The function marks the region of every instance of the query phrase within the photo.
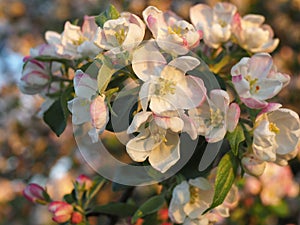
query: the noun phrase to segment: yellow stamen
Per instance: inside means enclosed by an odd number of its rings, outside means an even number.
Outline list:
[[[275,123],[271,122],[270,121],[269,128],[270,131],[276,133],[274,134],[279,134],[280,132],[280,130]]]

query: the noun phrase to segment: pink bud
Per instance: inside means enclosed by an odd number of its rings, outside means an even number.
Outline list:
[[[55,202],[51,202],[48,207],[48,210],[53,213],[52,221],[53,219],[53,221],[58,223],[62,223],[66,222],[70,220],[73,212],[73,206],[65,202],[59,201],[53,201]]]
[[[81,188],[85,190],[89,190],[93,185],[93,181],[87,176],[83,174],[79,175],[76,179],[76,180],[80,186],[80,188]]]
[[[25,198],[32,202],[36,203],[45,204],[47,202],[44,196],[45,191],[44,188],[37,184],[33,183],[28,185],[27,185],[25,189],[23,190],[23,194]]]
[[[74,224],[78,224],[82,222],[83,220],[83,215],[80,213],[75,211],[75,212],[72,213],[71,219],[71,223]]]

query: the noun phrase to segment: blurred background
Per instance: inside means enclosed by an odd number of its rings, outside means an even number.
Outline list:
[[[44,33],[48,30],[54,30],[61,33],[66,19],[71,21],[86,15],[96,15],[103,11],[109,3],[113,4],[121,11],[130,11],[139,15],[147,5],[154,5],[163,10],[171,9],[184,18],[188,20],[189,8],[194,4],[202,2],[213,5],[218,1],[193,1],[167,0],[163,1],[153,0],[110,1],[92,0],[0,0],[0,225],[43,225],[52,224],[50,215],[44,207],[38,207],[26,201],[21,193],[27,182],[36,182],[47,187],[54,199],[59,200],[63,194],[71,190],[73,181],[77,175],[83,173],[92,175],[94,173],[85,163],[76,147],[71,126],[68,126],[65,132],[59,138],[55,136],[38,116],[37,112],[43,100],[37,96],[30,96],[20,93],[16,85],[21,74],[23,57],[29,54],[29,49],[44,42]],[[276,51],[272,54],[279,71],[290,74],[292,79],[289,86],[281,92],[277,100],[300,114],[300,0],[275,0],[269,1],[243,0],[232,0],[231,2],[237,5],[239,12],[243,15],[249,13],[256,13],[264,15],[267,23],[271,25],[276,35],[282,41]],[[223,224],[297,224],[299,211],[299,196],[297,201],[291,201],[294,212],[280,215],[263,214],[263,222],[257,219],[249,219],[255,215],[238,214],[230,221]],[[298,161],[292,163],[293,172],[299,186]],[[103,203],[108,202],[112,193],[99,197],[98,202]]]

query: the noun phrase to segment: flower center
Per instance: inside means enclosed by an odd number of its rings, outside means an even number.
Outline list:
[[[270,131],[276,133],[274,134],[279,134],[280,132],[280,130],[275,123],[271,122],[269,125],[269,129]]]
[[[223,125],[224,118],[224,114],[219,108],[215,110],[211,108],[210,109],[210,122],[209,120],[210,125],[216,128],[217,128]]]
[[[119,29],[118,30],[115,34],[115,36],[117,40],[120,45],[124,42],[126,35],[125,29],[123,28]]]
[[[72,40],[72,44],[78,46],[82,44],[82,43],[86,41],[86,38],[82,36],[79,36],[81,37],[77,40]]]
[[[155,94],[158,95],[163,96],[167,94],[173,94],[171,95],[175,94],[175,90],[176,90],[175,86],[175,82],[161,78],[159,78],[158,83],[156,85],[155,90]]]
[[[190,204],[192,204],[196,203],[196,202],[199,197],[199,192],[198,188],[190,185],[189,187],[190,197]]]
[[[227,22],[219,18],[218,20],[218,24],[223,28],[227,26]]]
[[[257,78],[253,79],[252,78],[250,75],[246,75],[248,76],[245,76],[245,79],[249,82],[250,90],[251,93],[256,93],[260,90],[260,86],[258,85],[257,84],[258,79]]]

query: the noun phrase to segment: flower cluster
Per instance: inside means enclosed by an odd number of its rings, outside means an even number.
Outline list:
[[[164,12],[152,6],[147,7],[142,13],[143,20],[138,16],[128,12],[119,13],[113,6],[98,16],[85,16],[82,26],[66,22],[64,30],[61,34],[49,30],[46,34],[47,44],[37,47],[26,59],[19,89],[28,94],[40,94],[46,98],[48,104],[41,109],[45,121],[58,136],[62,133],[66,124],[68,114],[72,113],[72,123],[77,126],[89,125],[88,134],[92,143],[97,144],[101,139],[101,134],[106,130],[114,131],[119,129],[112,119],[124,114],[114,110],[113,103],[119,96],[135,98],[135,104],[130,110],[124,102],[124,111],[130,111],[129,121],[125,131],[130,139],[125,143],[128,156],[138,165],[149,165],[160,174],[164,174],[176,167],[187,151],[194,151],[196,155],[215,154],[211,164],[217,167],[215,174],[208,176],[194,176],[182,166],[174,176],[178,178],[184,176],[184,180],[165,187],[171,186],[172,197],[169,203],[169,216],[172,222],[187,224],[210,224],[229,216],[229,210],[237,203],[237,188],[232,184],[239,173],[239,164],[246,173],[259,176],[263,174],[268,163],[275,163],[282,166],[287,165],[289,160],[295,157],[299,149],[300,131],[300,122],[298,114],[271,100],[291,81],[289,75],[277,71],[270,54],[278,45],[279,40],[274,37],[271,26],[263,24],[265,18],[260,15],[246,15],[241,17],[234,5],[230,3],[217,3],[213,8],[204,4],[198,4],[190,8],[190,23],[172,12]],[[81,217],[71,204],[63,202],[52,202],[49,206],[55,222],[79,221]],[[183,144],[182,138],[186,133],[191,141],[197,142],[195,149],[191,149]],[[222,154],[205,152],[205,146],[220,146]],[[79,182],[81,188],[89,188],[93,185],[83,177]],[[146,27],[152,34],[152,38],[144,41]],[[42,199],[39,187],[37,191],[31,199]],[[198,165],[193,165],[192,170],[198,174]],[[122,90],[126,86],[130,85],[130,90]],[[224,139],[227,145],[222,145]]]

